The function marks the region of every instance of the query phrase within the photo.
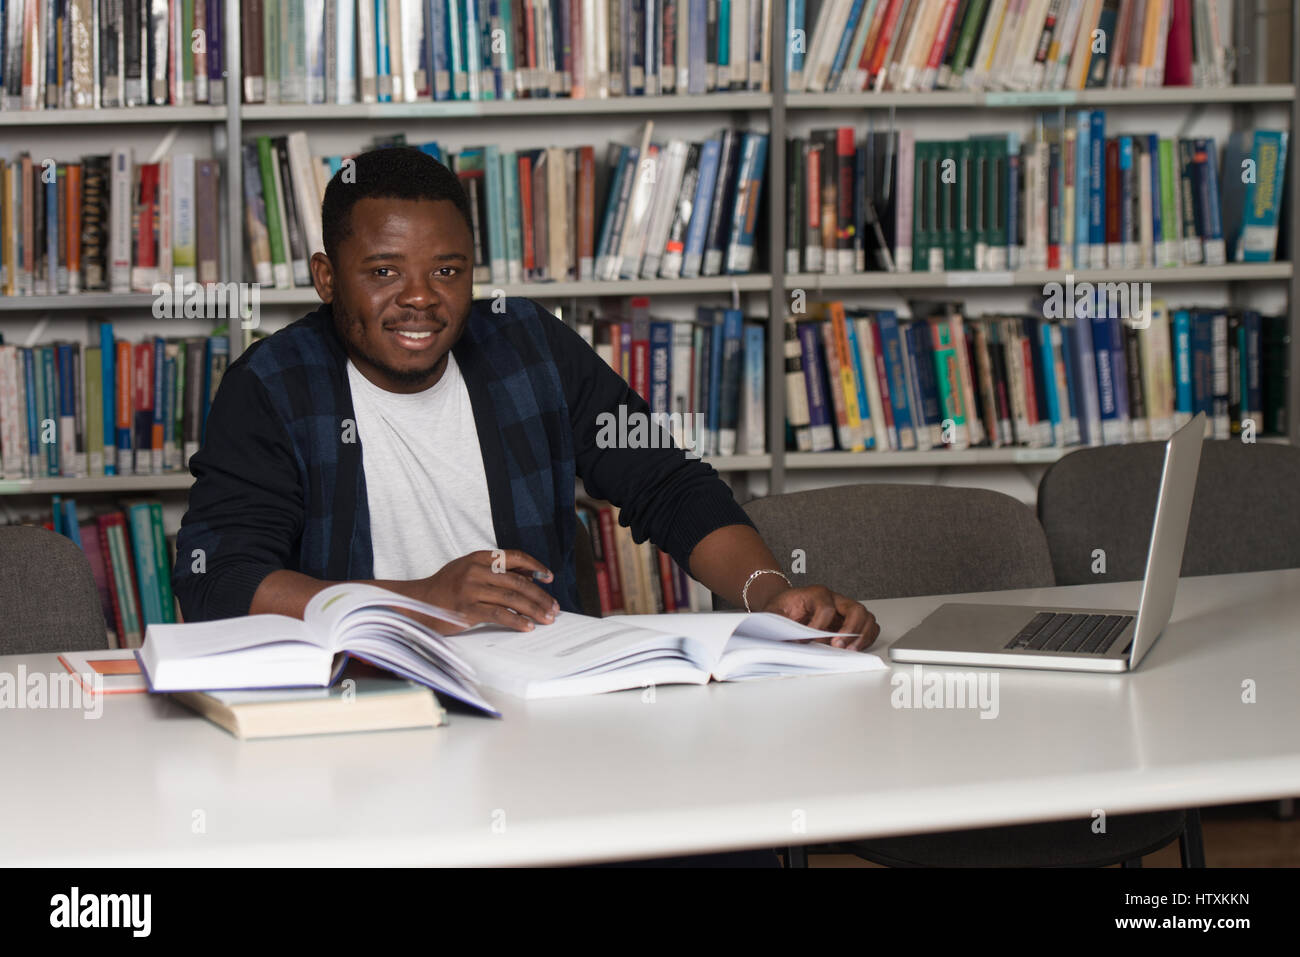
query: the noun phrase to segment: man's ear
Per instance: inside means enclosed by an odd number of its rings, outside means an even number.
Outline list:
[[[334,296],[334,277],[332,263],[326,254],[322,252],[316,252],[311,257],[309,265],[315,290],[322,302],[331,303]]]

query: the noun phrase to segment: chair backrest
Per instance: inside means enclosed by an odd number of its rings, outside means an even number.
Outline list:
[[[29,526],[1,526],[0,531],[0,654],[21,654],[101,649],[107,647],[107,633],[98,590],[85,554],[70,540],[47,529]]]
[[[576,522],[575,545],[574,549],[576,580],[579,601],[583,614],[595,617],[601,616],[593,544],[586,526],[579,518]]]
[[[1038,516],[1046,534],[1057,581],[1061,584],[1137,580],[1144,576],[1165,448],[1163,441],[1080,449],[1059,459],[1041,477],[1038,493]],[[1182,576],[1210,575],[1300,566],[1300,449],[1268,443],[1246,444],[1239,441],[1222,440],[1204,442],[1181,571]]]
[[[743,507],[793,583],[821,584],[857,600],[1051,586],[1054,582],[1046,540],[1030,508],[1009,496],[988,490],[929,485],[867,483],[784,494],[751,501]],[[793,560],[797,549],[803,554],[802,568]]]

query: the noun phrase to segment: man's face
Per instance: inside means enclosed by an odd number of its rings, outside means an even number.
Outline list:
[[[368,198],[358,201],[350,212],[350,233],[337,248],[334,262],[321,253],[314,254],[311,264],[315,287],[323,301],[332,303],[336,328],[352,361],[369,380],[389,392],[418,392],[436,383],[445,368],[447,354],[463,332],[472,301],[473,238],[469,225],[451,201]]]

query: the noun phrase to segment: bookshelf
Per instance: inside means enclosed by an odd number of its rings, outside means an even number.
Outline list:
[[[561,98],[463,102],[330,105],[242,104],[239,3],[225,4],[225,106],[0,112],[0,126],[11,140],[22,130],[37,135],[75,135],[102,149],[119,131],[188,128],[210,135],[212,155],[221,161],[223,281],[244,279],[241,144],[246,136],[289,124],[315,132],[346,130],[360,143],[367,124],[418,122],[428,128],[443,121],[500,131],[518,120],[585,123],[593,130],[610,121],[654,117],[657,123],[748,122],[765,127],[770,136],[764,197],[767,213],[765,273],[696,279],[557,282],[475,286],[478,296],[497,288],[549,304],[638,295],[656,297],[659,303],[685,302],[700,296],[745,297],[752,315],[767,309],[767,378],[768,454],[707,459],[743,485],[754,479],[769,494],[787,490],[787,474],[815,483],[817,472],[881,474],[891,470],[1045,466],[1070,450],[1047,448],[940,450],[925,452],[791,452],[784,449],[783,326],[791,290],[844,294],[846,298],[913,291],[1024,291],[1065,277],[1065,271],[812,274],[784,272],[786,152],[781,147],[791,127],[838,113],[847,121],[898,122],[900,113],[938,124],[950,116],[983,118],[1044,110],[1101,107],[1189,117],[1209,108],[1230,111],[1232,126],[1245,125],[1257,107],[1285,112],[1288,129],[1299,130],[1300,17],[1292,18],[1292,83],[1205,88],[1173,87],[1034,92],[980,92],[788,93],[780,41],[787,35],[785,2],[772,2],[771,93],[738,92],[574,100]],[[1290,262],[1171,268],[1073,271],[1077,281],[1151,282],[1163,288],[1215,284],[1235,294],[1258,285],[1283,290],[1288,309],[1300,299],[1300,277]],[[0,298],[0,324],[27,318],[74,320],[80,314],[120,315],[149,308],[150,294],[93,294]],[[187,474],[97,479],[43,479],[0,482],[0,495],[185,490],[191,481]],[[311,288],[260,290],[260,304],[278,314],[295,316],[317,301]],[[1290,343],[1289,442],[1300,440],[1300,334]],[[1296,247],[1300,200],[1296,186],[1300,151],[1293,142],[1289,157],[1292,188],[1284,215],[1292,249]],[[235,336],[230,344],[232,361],[245,345]]]

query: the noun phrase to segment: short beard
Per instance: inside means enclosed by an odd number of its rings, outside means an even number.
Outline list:
[[[341,307],[337,299],[332,305],[335,321],[335,329],[345,348],[354,352],[374,368],[393,381],[408,385],[420,385],[434,377],[446,356],[442,356],[428,370],[410,369],[396,369],[359,347],[348,334],[349,327],[357,327],[364,330],[364,322]]]

